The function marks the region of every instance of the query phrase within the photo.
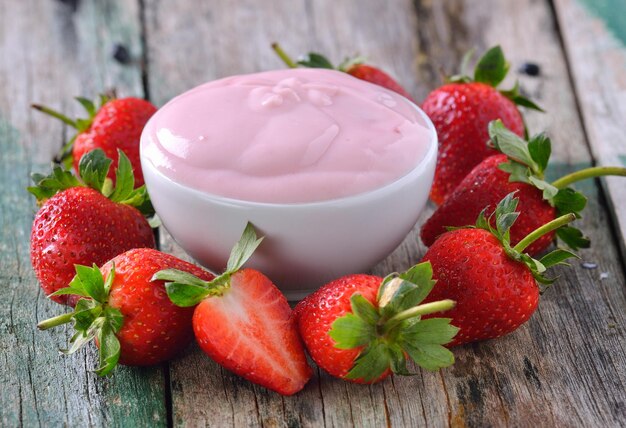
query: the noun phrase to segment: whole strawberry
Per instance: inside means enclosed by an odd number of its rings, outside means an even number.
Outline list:
[[[306,57],[298,61],[293,61],[283,50],[277,43],[273,43],[272,48],[288,67],[295,68],[302,66],[312,68],[319,68],[334,69],[345,72],[359,79],[378,85],[395,92],[412,101],[412,96],[394,79],[388,74],[376,67],[369,65],[363,63],[363,58],[346,59],[343,63],[336,67],[324,56],[318,53],[313,52],[309,53]]]
[[[118,150],[123,151],[129,159],[135,172],[135,185],[138,187],[143,185],[144,181],[139,158],[139,142],[142,131],[149,118],[156,112],[156,106],[145,100],[131,97],[117,99],[103,94],[98,109],[92,101],[81,97],[76,98],[86,110],[89,115],[87,119],[77,119],[73,120],[64,115],[49,108],[34,104],[33,108],[53,116],[76,129],[77,133],[63,149],[57,159],[69,167],[71,163],[78,174],[80,160],[87,153],[98,148],[103,150],[106,156],[113,160],[113,167],[109,173],[109,178],[114,179],[114,171],[117,167],[118,161]]]
[[[540,291],[539,283],[548,285],[554,281],[543,276],[546,269],[576,255],[562,249],[558,249],[539,260],[533,259],[523,251],[533,242],[545,234],[576,219],[573,213],[567,214],[544,225],[532,232],[512,248],[509,239],[509,230],[519,215],[516,211],[518,200],[510,193],[498,205],[493,215],[494,228],[483,211],[479,216],[475,226],[452,230],[440,236],[425,254],[423,260],[432,263],[433,277],[438,280],[436,285],[426,300],[451,299],[456,301],[456,307],[445,313],[460,330],[449,346],[500,337],[513,331],[528,320],[537,308]]]
[[[489,136],[495,149],[503,153],[488,157],[475,167],[437,209],[422,227],[421,238],[425,245],[429,246],[450,227],[460,227],[473,223],[484,207],[488,207],[487,216],[491,215],[497,203],[509,193],[514,192],[519,200],[519,217],[510,230],[510,242],[514,245],[535,229],[561,215],[572,212],[579,216],[586,204],[586,197],[568,186],[575,181],[605,175],[626,175],[626,168],[614,167],[596,167],[584,169],[565,176],[551,183],[545,181],[544,173],[548,166],[551,152],[551,143],[549,138],[542,134],[534,136],[527,142],[505,128],[502,122],[494,121],[489,124]],[[589,246],[589,240],[577,229],[569,226],[560,228],[556,232],[557,237],[574,250]],[[530,255],[536,255],[547,249],[553,240],[555,231],[544,235],[529,246],[526,250]]]
[[[150,366],[171,359],[188,345],[193,338],[192,324],[193,308],[182,308],[172,304],[167,296],[163,282],[152,278],[155,273],[163,269],[174,268],[188,272],[206,280],[211,280],[214,276],[198,267],[172,256],[153,249],[142,248],[130,250],[113,258],[100,269],[95,265],[91,267],[77,265],[75,277],[67,287],[55,292],[55,296],[74,295],[80,298],[74,311],[42,322],[37,326],[42,330],[73,321],[77,332],[72,338],[70,347],[65,353],[73,353],[94,338],[99,348],[99,366],[95,373],[104,376],[118,364],[137,366]]]
[[[263,239],[257,239],[253,226],[248,223],[240,240],[234,247],[229,259],[226,272],[211,281],[204,281],[185,271],[169,269],[156,273],[154,278],[168,281],[166,287],[169,297],[175,304],[183,307],[196,306],[193,317],[193,327],[196,340],[204,352],[219,364],[243,378],[284,395],[291,395],[301,390],[310,378],[312,371],[307,362],[301,342],[291,316],[291,309],[285,297],[267,277],[260,272],[252,269],[240,269]]]
[[[540,110],[536,105],[519,94],[517,83],[511,91],[499,91],[496,87],[506,76],[509,66],[500,47],[496,46],[487,51],[477,64],[474,73],[473,79],[467,76],[453,76],[448,83],[432,91],[423,102],[422,108],[432,121],[437,131],[439,142],[438,160],[433,184],[429,197],[437,204],[441,204],[471,170],[475,166],[488,156],[496,153],[485,144],[488,140],[487,126],[489,122],[499,119],[513,132],[521,136],[524,135],[524,124],[522,116],[517,107],[519,105]]]
[[[429,263],[420,263],[404,273],[391,275],[384,279],[376,276],[366,275],[350,275],[330,282],[300,302],[294,311],[300,334],[310,355],[317,365],[334,376],[357,383],[376,383],[392,373],[404,375],[410,374],[406,366],[407,357],[428,370],[434,370],[451,365],[455,361],[452,353],[442,346],[451,341],[458,329],[450,324],[450,318],[421,319],[422,315],[451,309],[455,303],[449,299],[427,304],[420,304],[433,288],[432,271]]]
[[[50,176],[34,174],[33,179],[37,185],[27,189],[35,195],[41,207],[35,216],[31,233],[31,262],[36,275],[46,295],[66,287],[75,275],[74,264],[90,265],[95,264],[100,265],[124,251],[134,248],[156,246],[151,227],[139,209],[149,214],[151,207],[144,186],[134,190],[134,180],[130,162],[121,151],[117,174],[117,183],[114,189],[110,179],[106,178],[111,162],[100,149],[83,156],[79,167],[80,179],[56,165]],[[52,299],[57,302],[74,306],[79,297],[70,295],[52,295]]]

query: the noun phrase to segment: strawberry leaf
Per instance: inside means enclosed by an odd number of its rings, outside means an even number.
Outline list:
[[[586,237],[583,234],[580,230],[574,227],[569,226],[565,226],[557,230],[556,233],[557,237],[569,247],[574,250],[577,250],[581,248],[590,248],[590,240]]]
[[[124,153],[124,152],[118,149],[118,165],[116,171],[115,189],[109,198],[114,202],[118,202],[123,203],[128,200],[133,192],[135,180],[132,166],[128,158]]]
[[[324,56],[318,53],[311,52],[303,58],[296,63],[298,64],[307,67],[311,68],[315,68],[334,69],[334,67],[330,61]]]
[[[88,114],[90,119],[94,117],[97,112],[97,109],[94,103],[90,100],[86,98],[82,97],[75,97],[76,100],[84,107]]]
[[[374,341],[358,356],[353,367],[345,377],[349,379],[362,379],[366,382],[370,382],[380,377],[384,372],[390,368],[391,364],[390,354],[387,346],[379,341]]]
[[[75,265],[76,275],[72,282],[77,281],[81,284],[80,288],[84,289],[89,297],[100,303],[104,303],[108,296],[105,292],[103,275],[97,265],[95,264],[91,267],[80,265]],[[114,269],[112,269],[109,275],[114,276]]]
[[[532,158],[536,163],[538,167],[537,171],[542,174],[543,174],[548,165],[551,154],[551,141],[544,133],[533,136],[528,142],[528,150]]]
[[[31,178],[36,185],[27,188],[28,191],[35,196],[39,204],[44,202],[59,192],[74,187],[82,186],[82,183],[69,171],[64,169],[57,165],[53,165],[51,174],[47,176],[36,173],[32,173]]]
[[[535,173],[540,174],[539,167],[531,155],[526,141],[505,127],[501,120],[497,120],[489,123],[488,128],[488,132],[492,143],[496,149],[502,153],[506,154],[509,159],[527,166]]]
[[[406,343],[403,348],[412,360],[422,367],[431,371],[435,371],[454,364],[454,356],[451,351],[443,346],[435,344],[423,344],[416,346],[411,343]]]
[[[172,282],[168,282],[165,286],[169,299],[176,305],[182,307],[189,307],[196,306],[210,294],[209,290],[205,287],[201,287],[184,283]]]
[[[84,184],[102,193],[102,191],[112,160],[107,157],[102,149],[96,149],[89,152],[82,157],[79,163],[79,174]]]
[[[73,312],[64,314],[38,323],[38,328],[46,329],[73,321],[76,332],[71,339],[69,349],[61,351],[67,354],[74,352],[92,340],[97,339],[99,347],[99,366],[95,372],[101,376],[108,374],[118,362],[121,350],[119,341],[116,336],[124,324],[124,317],[120,310],[108,306],[108,298],[115,276],[115,268],[113,264],[105,281],[99,268],[95,264],[91,267],[76,265],[76,275],[68,287],[58,291],[53,295],[68,294],[74,294],[86,297],[79,300],[76,305]]]
[[[529,177],[529,168],[526,166],[517,162],[510,160],[511,161],[500,163],[497,168],[509,174],[509,182],[520,182],[530,184]]]
[[[395,374],[406,376],[412,376],[418,374],[411,372],[407,369],[407,363],[404,351],[403,351],[402,347],[396,344],[391,344],[393,345],[388,346],[388,350],[390,361],[391,370]]]
[[[74,353],[83,347],[88,343],[95,338],[95,331],[91,331],[88,333],[84,333],[79,331],[74,334],[70,340],[70,347],[67,349],[60,349],[60,352],[66,355],[69,355]]]
[[[253,225],[248,221],[239,241],[235,245],[232,250],[227,264],[226,273],[233,273],[240,269],[243,265],[251,256],[256,249],[260,244],[264,238],[262,237],[258,239]]]
[[[328,334],[335,342],[335,347],[339,349],[350,349],[366,345],[372,342],[376,337],[376,331],[375,326],[367,322],[357,314],[346,314],[345,316],[338,318],[332,323],[331,328]]]
[[[420,357],[420,361],[425,363],[427,368],[432,369],[451,364],[454,359],[448,354],[438,362],[426,356],[442,351],[431,349],[433,344],[440,346],[451,341],[458,329],[449,325],[450,320],[437,318],[422,320],[421,315],[449,310],[455,305],[449,300],[420,304],[427,297],[436,282],[432,279],[432,267],[429,261],[417,265],[403,273],[390,275],[382,281],[378,293],[378,306],[374,305],[356,292],[351,298],[352,311],[334,321],[328,334],[335,342],[335,347],[342,349],[362,348],[354,364],[347,377],[351,379],[361,379],[367,382],[378,378],[389,368],[396,374],[411,375],[406,366],[406,354],[410,355],[409,350]]]
[[[240,239],[235,245],[228,260],[226,272],[218,276],[210,282],[204,281],[189,273],[174,269],[168,269],[162,270],[154,274],[152,280],[162,280],[166,281],[165,286],[168,296],[172,302],[178,306],[187,307],[196,305],[206,297],[211,296],[222,295],[225,290],[230,287],[230,277],[238,271],[249,258],[262,241],[263,237],[257,239],[256,233],[252,224],[248,222]]]
[[[94,322],[102,313],[102,306],[97,302],[91,299],[80,299],[76,304],[73,316],[75,329],[80,332],[87,334],[87,332]]]
[[[518,94],[517,94],[509,98],[515,103],[515,104],[533,110],[541,112],[545,112],[545,110],[537,104],[528,98]]]
[[[477,219],[475,227],[481,229],[488,231],[501,241],[505,248],[509,248],[510,239],[509,232],[511,226],[512,226],[519,215],[516,211],[519,199],[514,197],[516,192],[511,192],[502,199],[497,205],[495,210],[487,220],[486,215],[487,208],[482,210]],[[496,230],[492,226],[492,222],[496,224]]]
[[[100,376],[105,376],[110,373],[113,368],[117,365],[121,352],[121,348],[120,343],[112,327],[109,322],[104,322],[102,326],[96,334],[100,348],[99,353],[99,367],[94,372]]]
[[[176,306],[187,307],[195,306],[205,298],[210,295],[214,295],[216,291],[220,288],[221,284],[214,283],[205,281],[188,272],[175,269],[165,269],[154,274],[150,281],[161,280],[166,281],[165,286],[169,298]]]
[[[554,186],[546,181],[531,175],[529,178],[529,182],[535,187],[540,190],[542,190],[542,195],[543,199],[553,204],[553,198],[559,193],[559,189]]]
[[[542,191],[542,198],[557,209],[557,213],[561,216],[572,212],[580,219],[580,212],[586,207],[587,199],[582,193],[568,187],[557,187],[559,180],[551,183],[544,180],[544,172],[548,165],[551,152],[551,143],[549,138],[543,134],[539,134],[531,138],[527,143],[505,128],[499,120],[489,123],[489,130],[491,141],[495,148],[507,155],[510,161],[499,164],[498,169],[508,173],[510,182],[521,182],[529,184]],[[556,234],[558,238],[572,249],[587,248],[590,242],[579,230],[569,226],[558,228]],[[529,161],[528,156],[533,161]]]
[[[489,207],[485,207],[479,214],[477,218],[476,223],[474,227],[478,229],[483,229],[492,232],[492,228],[486,215],[487,211],[488,211]],[[462,229],[464,227],[462,227],[458,229]]]
[[[446,348],[443,345],[450,342],[460,329],[450,324],[451,318],[433,318],[417,322],[409,321],[410,325],[402,331],[398,339],[400,344],[410,357],[415,362],[426,369],[433,371],[454,364],[454,355]]]
[[[116,172],[115,188],[109,198],[111,201],[135,207],[145,216],[150,216],[154,214],[154,210],[144,184],[136,189],[134,188],[135,180],[132,164],[124,152],[118,149],[118,164]]]
[[[401,334],[402,340],[413,343],[434,344],[443,345],[451,341],[459,330],[458,328],[450,324],[452,318],[429,318],[431,319],[422,320],[418,322],[412,322]]]
[[[432,279],[432,267],[429,261],[414,266],[404,273],[390,275],[386,277],[379,289],[378,301],[381,313],[384,317],[389,318],[403,311],[418,305],[422,302],[431,291],[436,281]]]
[[[547,254],[540,259],[540,263],[546,268],[549,268],[553,266],[561,264],[568,265],[567,263],[564,263],[564,261],[570,258],[579,258],[578,255],[564,249],[559,248]]]
[[[496,88],[502,81],[508,72],[510,65],[506,60],[500,46],[495,46],[488,50],[479,60],[474,71],[474,81],[485,83]]]
[[[376,309],[369,301],[359,294],[356,294],[351,297],[351,308],[354,314],[368,324],[374,326],[378,323],[380,317]]]
[[[558,209],[559,214],[574,213],[579,216],[581,211],[586,207],[587,201],[585,195],[571,188],[565,188],[559,190],[553,199],[554,206]]]
[[[496,209],[489,219],[485,218],[485,209],[479,215],[475,227],[485,230],[491,233],[501,242],[504,249],[508,256],[514,260],[525,264],[539,283],[544,284],[551,284],[555,280],[543,276],[546,269],[563,260],[558,260],[559,257],[563,257],[567,254],[574,255],[566,250],[561,250],[555,253],[547,259],[549,265],[544,265],[543,260],[536,260],[529,255],[523,252],[525,248],[537,239],[555,229],[557,234],[564,229],[569,228],[565,225],[576,218],[571,212],[552,221],[532,232],[513,247],[511,246],[509,230],[519,215],[516,211],[519,199],[514,197],[516,192],[512,192],[505,196],[499,203]],[[497,225],[495,230],[491,225],[493,221]]]

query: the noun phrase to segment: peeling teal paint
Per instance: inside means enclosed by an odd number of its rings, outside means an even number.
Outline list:
[[[598,17],[603,20],[609,30],[626,46],[626,0],[579,0],[585,7]]]

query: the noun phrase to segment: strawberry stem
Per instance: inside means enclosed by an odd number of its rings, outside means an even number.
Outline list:
[[[575,220],[577,216],[573,213],[569,213],[553,220],[536,229],[530,233],[513,247],[513,250],[521,254],[526,248],[538,239],[546,234],[563,226]]]
[[[71,313],[66,313],[43,321],[38,324],[37,327],[40,330],[45,330],[70,322],[74,314],[73,312],[69,312]]]
[[[293,60],[282,48],[279,44],[275,42],[276,43],[272,43],[271,47],[285,64],[290,68],[296,68],[299,66]]]
[[[592,167],[577,171],[562,177],[553,182],[552,185],[558,189],[563,189],[575,182],[590,178],[613,175],[618,176],[626,176],[626,168],[618,167]]]
[[[37,110],[56,118],[60,120],[64,123],[76,129],[78,129],[77,123],[73,120],[69,118],[61,113],[42,105],[36,104],[32,104],[31,107]]]
[[[410,308],[399,313],[394,316],[387,321],[384,326],[384,331],[387,332],[391,330],[401,322],[407,319],[423,315],[450,310],[456,305],[455,301],[448,299],[439,301],[423,304]]]

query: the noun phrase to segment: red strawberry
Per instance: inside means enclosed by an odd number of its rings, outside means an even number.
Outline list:
[[[496,46],[485,53],[476,66],[473,79],[466,76],[456,76],[450,79],[448,83],[432,91],[423,102],[422,108],[432,121],[437,131],[439,140],[439,150],[436,170],[430,197],[436,204],[441,204],[469,172],[475,166],[488,156],[495,154],[486,144],[489,138],[487,131],[487,123],[500,118],[509,129],[520,136],[524,135],[524,122],[516,104],[540,110],[535,104],[519,95],[517,83],[511,91],[499,91],[495,88],[506,76],[509,66],[505,59],[500,47]]]
[[[385,279],[368,275],[349,275],[331,282],[321,288],[299,303],[294,311],[300,333],[309,353],[318,366],[334,376],[357,383],[375,383],[385,378],[392,372],[399,374],[410,374],[405,366],[407,356],[425,369],[434,370],[450,365],[455,361],[452,353],[442,346],[453,338],[458,329],[450,324],[450,319],[437,318],[426,321],[420,319],[421,315],[446,310],[454,306],[454,301],[445,300],[424,305],[419,305],[434,286],[430,264],[422,263],[399,275],[390,276]]]
[[[388,74],[376,67],[369,65],[363,64],[363,58],[346,59],[343,63],[336,67],[324,56],[318,53],[311,52],[303,59],[296,62],[291,59],[282,49],[277,43],[273,43],[272,48],[288,67],[295,68],[302,66],[312,68],[319,68],[334,69],[345,72],[359,79],[378,85],[395,92],[411,100],[413,99],[408,92],[395,80]]]
[[[80,297],[74,312],[47,320],[39,324],[39,329],[47,329],[74,320],[77,332],[71,341],[71,346],[67,353],[72,353],[94,338],[100,349],[100,366],[95,372],[103,376],[111,371],[118,362],[123,365],[140,366],[154,365],[170,359],[186,347],[193,338],[192,324],[193,308],[182,308],[175,305],[168,298],[162,281],[152,279],[153,275],[160,270],[171,268],[183,270],[206,280],[213,280],[213,275],[192,264],[153,249],[132,249],[117,256],[107,263],[100,269],[95,265],[91,267],[76,265],[76,276],[69,287],[59,290],[57,295],[75,295]]]
[[[199,279],[188,273],[170,269],[158,272],[154,278],[173,282],[166,284],[167,293],[174,303],[181,306],[197,306],[193,316],[193,326],[197,342],[206,354],[219,364],[248,380],[284,395],[291,395],[301,390],[310,378],[312,371],[307,362],[294,322],[291,318],[291,309],[285,297],[268,278],[256,270],[240,268],[251,255],[263,238],[257,240],[254,228],[248,224],[240,240],[231,253],[226,272],[209,282]]]
[[[445,314],[450,316],[454,325],[461,329],[449,346],[499,337],[512,332],[529,319],[536,309],[540,291],[538,283],[548,284],[554,281],[544,277],[543,272],[549,267],[561,263],[566,259],[575,255],[565,250],[558,249],[536,261],[522,251],[542,235],[576,219],[573,213],[566,214],[534,231],[512,248],[509,242],[509,229],[519,214],[516,210],[518,200],[510,193],[498,205],[495,212],[494,228],[483,212],[479,215],[475,228],[457,229],[443,234],[429,249],[422,260],[432,263],[433,276],[438,282],[426,300],[453,299],[458,304]]]
[[[510,230],[510,241],[514,245],[535,229],[563,214],[572,212],[579,216],[586,203],[585,196],[566,186],[580,179],[604,175],[626,175],[626,169],[615,167],[599,167],[589,168],[573,173],[551,183],[544,181],[544,171],[549,164],[551,145],[549,138],[542,134],[532,137],[528,143],[505,128],[501,121],[496,121],[489,124],[489,135],[496,149],[504,153],[486,158],[471,171],[421,228],[421,238],[425,245],[429,246],[449,227],[459,227],[472,224],[483,208],[488,207],[487,214],[489,216],[499,201],[511,192],[517,191],[516,196],[519,200],[519,217]],[[570,247],[576,249],[589,246],[589,241],[583,237],[581,232],[572,227],[563,227],[556,231],[557,236]],[[554,237],[555,232],[544,234],[525,250],[531,255],[535,255],[547,249]]]
[[[109,173],[109,178],[114,179],[114,171],[117,167],[118,159],[117,154],[119,150],[123,151],[129,158],[135,172],[137,187],[143,185],[144,181],[139,158],[139,142],[142,131],[147,121],[156,111],[156,106],[145,100],[133,97],[117,99],[112,99],[105,95],[101,99],[101,104],[98,109],[90,100],[79,97],[75,98],[86,108],[90,118],[72,120],[62,114],[43,106],[33,104],[34,108],[61,120],[78,131],[74,138],[63,149],[59,160],[69,163],[73,161],[74,171],[79,172],[79,162],[86,153],[98,148],[102,149],[107,157],[113,159],[113,167]]]
[[[31,263],[44,291],[48,295],[67,286],[75,274],[74,265],[102,264],[117,255],[129,249],[141,247],[155,247],[155,242],[151,227],[137,207],[148,210],[149,203],[144,187],[133,190],[133,177],[129,161],[121,151],[116,189],[111,189],[110,180],[105,178],[112,160],[106,158],[101,150],[96,150],[83,157],[80,168],[82,181],[57,166],[49,177],[35,174],[33,178],[37,185],[28,189],[43,204],[34,219],[31,235]],[[70,295],[56,295],[51,297],[56,302],[74,306],[79,297]],[[108,198],[101,193],[112,191]]]

